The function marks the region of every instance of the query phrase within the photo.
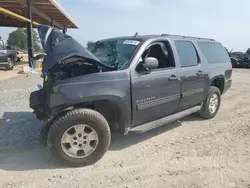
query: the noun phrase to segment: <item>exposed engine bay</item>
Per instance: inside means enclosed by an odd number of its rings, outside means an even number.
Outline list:
[[[72,77],[80,76],[88,74],[90,74],[98,72],[104,72],[109,70],[102,68],[104,67],[98,67],[97,65],[86,62],[84,58],[79,58],[73,57],[66,60],[60,62],[55,65],[49,72],[49,74],[53,82],[57,80],[61,80]]]

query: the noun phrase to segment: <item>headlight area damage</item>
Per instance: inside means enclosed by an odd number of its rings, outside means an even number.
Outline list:
[[[58,29],[43,25],[39,25],[37,29],[41,42],[43,48],[46,55],[44,59],[42,72],[42,76],[44,80],[43,84],[43,88],[30,94],[30,106],[34,111],[38,119],[45,120],[49,118],[50,114],[50,108],[49,104],[51,91],[54,85],[57,81],[66,79],[72,77],[84,75],[98,72],[102,72],[115,70],[115,67],[110,67],[105,65],[101,62],[90,52],[69,35],[63,33]]]

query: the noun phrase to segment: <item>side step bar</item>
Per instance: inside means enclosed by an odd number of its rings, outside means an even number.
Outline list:
[[[8,65],[8,62],[0,62],[0,65]]]
[[[153,129],[167,124],[182,118],[189,115],[197,112],[201,110],[201,106],[196,106],[189,109],[183,111],[169,116],[167,116],[161,119],[156,120],[152,122],[147,123],[140,126],[135,127],[129,130],[129,132],[136,133],[143,133]]]

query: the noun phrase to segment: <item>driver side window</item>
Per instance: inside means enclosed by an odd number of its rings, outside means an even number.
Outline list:
[[[160,69],[172,67],[175,67],[175,63],[174,60],[173,55],[170,44],[169,44],[166,42],[156,42],[152,44],[143,52],[142,59],[144,59],[148,57],[153,57],[157,59],[159,63],[158,67],[155,69]]]

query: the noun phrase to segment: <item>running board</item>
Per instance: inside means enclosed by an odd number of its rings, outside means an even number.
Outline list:
[[[153,129],[167,124],[182,118],[189,115],[197,112],[201,110],[201,106],[196,106],[191,108],[175,114],[168,116],[165,117],[161,119],[156,120],[152,122],[147,123],[140,126],[135,127],[129,130],[129,132],[136,133],[143,133]]]

